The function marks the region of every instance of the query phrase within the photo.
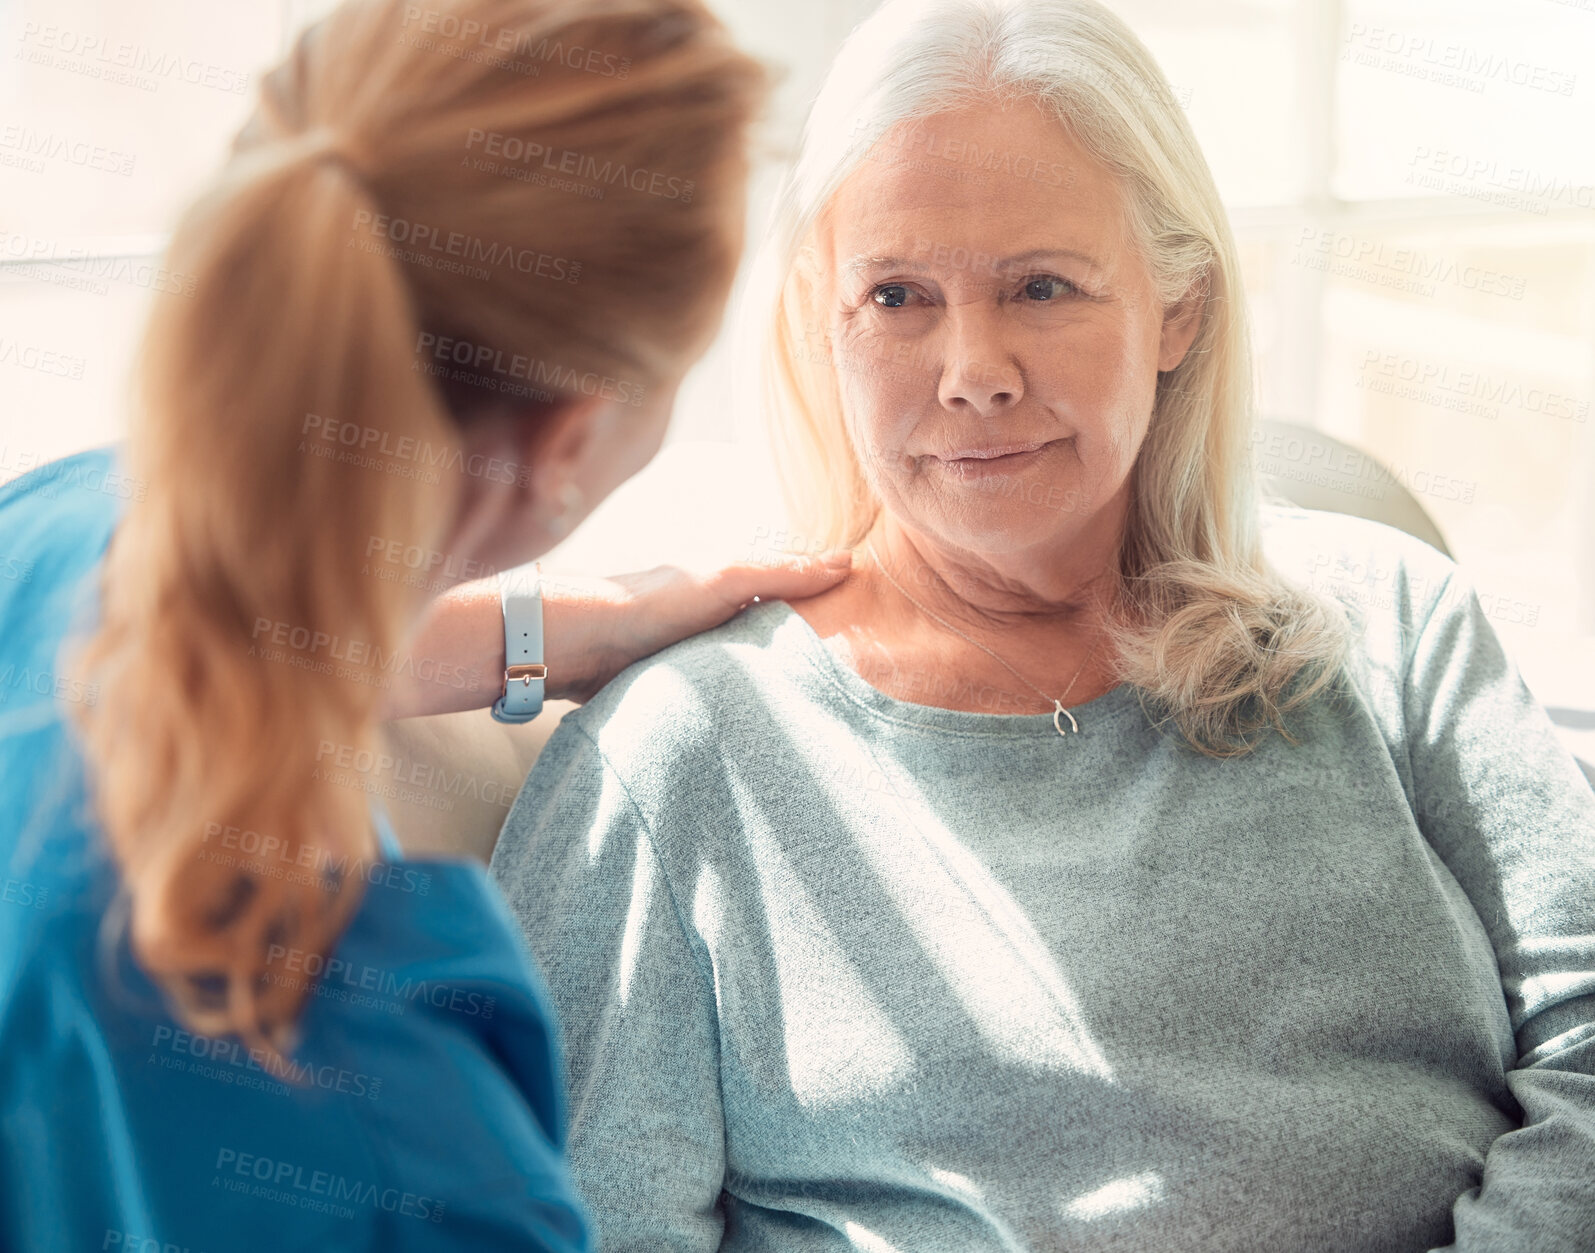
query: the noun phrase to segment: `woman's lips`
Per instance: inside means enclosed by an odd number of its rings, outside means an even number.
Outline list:
[[[1011,469],[1033,458],[1060,440],[1048,440],[961,449],[947,455],[936,457],[946,466],[966,474]]]

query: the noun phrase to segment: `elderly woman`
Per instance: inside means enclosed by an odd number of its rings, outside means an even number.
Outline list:
[[[1248,461],[1250,372],[1240,277],[1218,193],[1185,119],[1146,49],[1095,0],[892,0],[852,35],[817,101],[770,246],[772,399],[803,526],[858,548],[853,576],[811,600],[766,603],[627,672],[558,728],[510,814],[493,862],[549,982],[566,1042],[573,1170],[608,1250],[1460,1250],[1595,1249],[1595,798],[1499,644],[1463,571],[1429,546],[1375,523],[1262,503]]]

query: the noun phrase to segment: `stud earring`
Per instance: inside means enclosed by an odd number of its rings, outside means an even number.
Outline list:
[[[575,519],[579,516],[585,504],[585,496],[581,489],[573,482],[567,481],[561,487],[558,494],[560,505],[560,512],[548,522],[548,530],[554,534],[563,537],[573,529]]]

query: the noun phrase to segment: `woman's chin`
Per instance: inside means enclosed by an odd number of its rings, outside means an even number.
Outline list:
[[[1069,535],[1077,532],[1079,521],[1060,509],[1034,505],[1024,501],[996,500],[973,495],[967,501],[946,501],[934,519],[920,525],[918,529],[936,537],[942,543],[971,552],[991,555],[1028,550],[1050,542],[1065,543]]]

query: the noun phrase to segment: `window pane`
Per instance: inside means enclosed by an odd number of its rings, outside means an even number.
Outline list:
[[[147,261],[95,261],[92,265],[0,267],[0,459],[0,481],[8,480],[44,462],[124,437],[127,417],[127,371],[153,289],[154,263]]]
[[[1595,464],[1595,270],[1595,227],[1550,225],[1532,221],[1490,225],[1424,223],[1402,229],[1360,227],[1312,244],[1315,259],[1331,258],[1324,304],[1321,403],[1323,429],[1378,456],[1429,512],[1482,589],[1502,601],[1501,621],[1570,632],[1579,626],[1580,571],[1588,569],[1588,494]]]
[[[217,3],[213,0],[162,0],[158,3],[126,3],[122,0],[23,0],[0,25],[0,48],[7,70],[0,78],[0,199],[6,228],[70,248],[91,237],[165,233],[205,176],[212,171],[252,103],[259,73],[279,55],[282,38],[282,6],[277,2]]]
[[[1298,4],[1293,0],[1126,0],[1113,6],[1152,52],[1186,110],[1225,201],[1236,206],[1294,201],[1303,194],[1308,173],[1301,139],[1303,78],[1296,60]]]
[[[1345,0],[1346,28],[1340,49],[1338,195],[1349,200],[1443,194],[1542,216],[1557,208],[1595,209],[1595,10],[1578,0]]]

